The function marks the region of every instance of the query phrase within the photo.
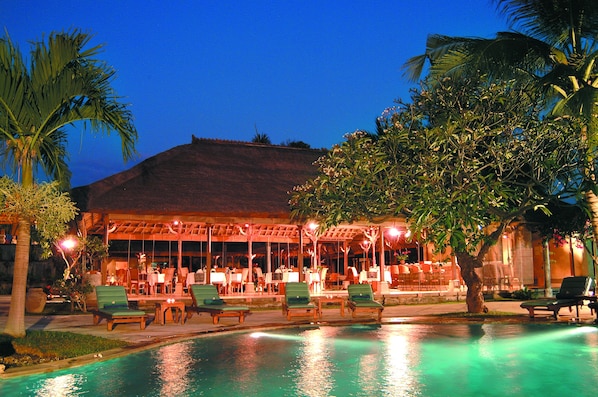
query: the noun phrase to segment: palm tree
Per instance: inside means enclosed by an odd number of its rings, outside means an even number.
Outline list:
[[[86,49],[92,36],[76,30],[69,32],[51,33],[46,42],[32,43],[28,68],[25,59],[9,37],[0,39],[0,135],[5,157],[13,167],[23,187],[34,186],[35,172],[41,169],[48,175],[61,182],[64,189],[70,184],[70,174],[66,162],[66,127],[81,122],[88,124],[93,133],[108,134],[113,130],[120,136],[124,160],[132,158],[135,152],[134,146],[137,139],[137,132],[132,123],[132,115],[125,104],[121,103],[110,85],[115,75],[113,68],[94,57],[101,51],[101,45]],[[31,234],[31,220],[20,216],[17,227],[17,237],[11,301],[8,319],[4,333],[15,336],[25,336],[24,317]]]
[[[584,180],[581,188],[591,213],[594,241],[598,244],[598,187],[594,165],[597,159],[594,154],[598,146],[598,71],[596,64],[598,56],[598,0],[494,0],[499,11],[507,17],[511,28],[520,27],[521,31],[498,32],[495,38],[486,39],[482,38],[450,37],[439,35],[428,36],[425,54],[409,59],[405,65],[406,74],[413,81],[420,77],[428,60],[430,64],[429,72],[434,77],[448,76],[457,77],[475,71],[480,71],[495,79],[513,79],[519,84],[526,84],[532,89],[541,90],[547,115],[555,117],[564,115],[581,116],[585,122],[580,134],[588,143],[589,151],[585,158],[580,158],[580,167],[583,171]]]
[[[252,139],[251,143],[255,143],[271,145],[271,140],[267,134],[263,133],[256,132],[256,133]]]

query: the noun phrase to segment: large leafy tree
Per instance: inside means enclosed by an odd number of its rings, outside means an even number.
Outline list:
[[[520,84],[524,84],[542,94],[540,98],[548,117],[559,117],[563,115],[581,116],[585,122],[575,132],[594,149],[598,143],[598,68],[595,61],[598,56],[598,1],[592,0],[494,0],[498,10],[508,18],[512,29],[507,32],[498,32],[494,38],[449,37],[441,35],[429,36],[424,54],[412,58],[405,64],[409,77],[414,80],[418,79],[429,62],[429,72],[433,77],[449,76],[456,78],[475,72],[481,71],[498,80],[511,79]],[[581,190],[591,214],[594,240],[598,243],[598,186],[595,175],[595,150],[589,150],[590,158],[580,158],[581,178],[583,182]]]
[[[56,239],[64,234],[67,228],[67,223],[75,218],[77,211],[75,205],[70,199],[68,194],[60,191],[58,182],[35,184],[28,186],[22,185],[5,176],[0,179],[0,215],[12,222],[17,222],[20,228],[23,223],[35,224],[34,230],[38,241],[43,249],[43,256],[48,258],[52,253],[51,246]],[[27,272],[20,272],[15,269],[13,280],[13,292],[7,325],[4,332],[13,336],[24,334],[24,310],[25,299],[15,300],[15,289],[23,288],[24,295],[27,282]],[[25,250],[18,240],[16,250],[16,255],[20,255],[19,250]],[[23,328],[13,328],[14,323]],[[17,233],[20,239],[23,233]]]
[[[468,312],[478,313],[484,310],[482,282],[475,269],[481,267],[484,256],[509,224],[527,211],[545,206],[550,198],[565,188],[581,149],[573,131],[578,126],[575,119],[542,120],[534,99],[525,89],[506,84],[488,84],[485,80],[461,79],[454,81],[447,78],[414,91],[411,103],[399,103],[396,108],[388,111],[379,122],[379,135],[356,132],[319,161],[320,175],[295,189],[291,201],[293,214],[298,217],[316,218],[324,227],[341,223],[367,219],[374,223],[388,216],[405,215],[413,233],[430,242],[440,251],[449,246],[457,257],[467,288]]]
[[[132,113],[115,93],[111,85],[116,72],[104,62],[96,58],[102,46],[88,47],[91,35],[75,30],[69,32],[51,33],[46,40],[31,44],[30,58],[25,58],[8,36],[0,40],[0,140],[4,149],[3,156],[13,166],[22,186],[26,188],[34,185],[35,172],[40,169],[68,188],[70,175],[66,162],[66,127],[82,123],[89,126],[91,133],[108,134],[115,131],[121,139],[124,160],[133,157],[137,132],[132,122]],[[10,311],[5,332],[15,336],[24,336],[24,307],[31,235],[31,217],[17,217],[17,241]]]

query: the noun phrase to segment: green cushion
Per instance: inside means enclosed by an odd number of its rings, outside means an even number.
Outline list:
[[[145,316],[146,313],[143,311],[135,309],[121,308],[105,308],[100,310],[100,312],[108,314],[114,317],[122,316],[125,317],[130,317]]]
[[[379,303],[378,302],[371,300],[365,301],[361,301],[357,300],[359,301],[353,301],[353,304],[357,307],[366,308],[364,307],[375,308],[379,308],[384,307]]]
[[[204,304],[209,305],[221,305],[225,304],[225,301],[223,299],[217,298],[211,298],[209,299],[204,299]]]
[[[355,295],[351,297],[351,300],[356,301],[372,301],[371,297],[367,295]]]
[[[306,304],[310,302],[310,301],[309,297],[305,297],[298,296],[294,297],[288,297],[287,301],[288,301],[289,304]]]
[[[127,309],[129,308],[127,304],[105,304],[104,307],[104,309]]]

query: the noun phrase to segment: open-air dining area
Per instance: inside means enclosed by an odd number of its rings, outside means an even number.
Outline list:
[[[399,217],[385,219],[375,224],[364,222],[337,225],[322,231],[316,221],[291,219],[288,206],[288,191],[316,173],[313,163],[322,151],[194,138],[192,143],[175,147],[121,173],[73,191],[73,195],[82,209],[78,229],[85,235],[99,236],[110,247],[109,256],[101,265],[101,284],[123,285],[133,298],[187,293],[192,284],[214,284],[223,296],[284,295],[286,282],[307,282],[311,293],[345,291],[350,284],[370,284],[377,295],[394,291],[451,291],[464,289],[459,265],[450,253],[436,253],[433,246],[421,243],[416,236],[411,236],[405,220]],[[478,273],[488,291],[519,289],[534,276],[529,265],[532,254],[530,234],[523,226],[513,225],[488,256],[490,260]],[[187,186],[186,194],[180,197],[176,190],[198,171],[196,183]],[[138,201],[137,191],[161,192]],[[237,173],[240,165],[245,173]]]

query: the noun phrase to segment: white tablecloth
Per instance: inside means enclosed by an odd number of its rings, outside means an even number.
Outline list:
[[[211,284],[219,284],[226,285],[226,274],[221,272],[212,272],[210,275],[210,280]]]
[[[283,282],[287,283],[288,282],[299,282],[299,272],[283,272]]]

